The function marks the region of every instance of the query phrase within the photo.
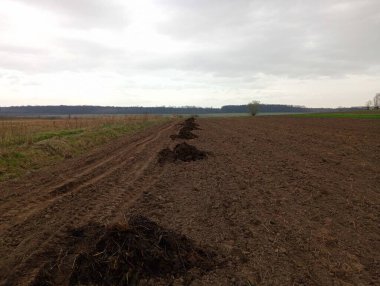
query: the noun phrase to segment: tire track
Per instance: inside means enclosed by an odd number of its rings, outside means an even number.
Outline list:
[[[112,156],[117,160],[102,164],[101,170],[108,169],[105,174],[98,172],[90,177],[85,174],[74,187],[60,195],[52,197],[50,192],[50,200],[32,211],[20,221],[9,226],[7,230],[3,232],[1,239],[0,256],[2,256],[0,267],[0,282],[9,277],[14,278],[20,276],[22,280],[21,284],[28,280],[34,269],[42,266],[44,253],[57,252],[57,247],[67,234],[67,229],[92,221],[106,223],[114,220],[116,216],[121,215],[129,205],[133,204],[143,191],[155,183],[163,168],[156,168],[155,160],[157,151],[162,148],[167,141],[174,124],[170,124],[160,130],[157,134],[153,134],[127,147],[122,156]],[[131,156],[136,157],[135,165],[122,160]],[[23,280],[21,273],[30,273],[25,276]],[[123,209],[119,209],[122,205]]]
[[[61,185],[66,181],[75,177],[79,177],[87,172],[95,169],[123,155],[126,151],[126,146],[133,145],[148,137],[153,133],[158,132],[163,128],[173,126],[170,122],[160,126],[155,126],[132,136],[127,135],[103,146],[99,147],[85,155],[61,163],[56,166],[52,166],[44,168],[35,173],[26,176],[23,180],[19,180],[2,183],[0,183],[0,213],[4,213],[8,204],[2,203],[10,200],[19,202],[25,200],[29,196],[31,192],[37,192],[33,195],[38,196],[42,192],[44,195],[46,191]],[[50,179],[54,176],[54,180]]]
[[[149,143],[159,138],[161,134],[173,128],[174,122],[164,127],[155,134],[150,134],[145,138],[136,141],[120,150],[117,150],[115,154],[107,158],[102,157],[99,163],[98,160],[86,168],[82,169],[80,173],[66,180],[62,183],[48,188],[44,185],[24,194],[26,196],[20,196],[17,200],[13,200],[11,204],[4,204],[0,209],[1,213],[0,218],[0,233],[9,227],[9,222],[16,224],[25,219],[41,208],[45,208],[54,201],[57,197],[61,197],[67,193],[75,191],[85,187],[90,187],[119,169],[126,166],[128,164],[132,166],[136,163],[136,158],[132,155],[137,153]],[[28,200],[28,204],[24,203]]]

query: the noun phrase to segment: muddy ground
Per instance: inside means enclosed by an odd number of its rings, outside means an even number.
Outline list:
[[[0,184],[0,285],[71,285],[97,283],[101,285],[203,285],[380,285],[380,278],[380,122],[375,120],[331,119],[308,119],[281,117],[263,117],[259,118],[197,119],[199,127],[190,131],[198,138],[185,140],[175,136],[180,130],[179,120],[152,128],[135,136],[122,138],[77,159],[69,159],[61,164],[32,173],[19,180]],[[180,154],[172,160],[159,161],[159,153],[177,154],[176,146],[184,142],[196,148],[196,154],[208,154],[196,160],[182,161]],[[126,272],[116,281],[115,276],[103,278],[105,269],[114,275]],[[86,273],[99,277],[97,281],[87,281]],[[135,217],[141,218],[136,226]]]

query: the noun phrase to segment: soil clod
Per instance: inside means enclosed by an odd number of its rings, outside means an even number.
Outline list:
[[[166,148],[160,151],[158,157],[158,162],[161,164],[168,162],[173,162],[178,161],[178,160],[187,162],[206,159],[205,158],[207,157],[207,152],[199,150],[194,146],[186,143],[187,142],[183,142],[183,143],[178,144],[174,147],[173,151],[168,148]]]

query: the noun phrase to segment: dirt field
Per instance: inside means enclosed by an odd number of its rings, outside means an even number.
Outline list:
[[[380,285],[380,122],[376,120],[330,119],[273,117],[196,119],[200,127],[180,133],[180,120],[151,128],[137,135],[120,139],[77,159],[70,159],[52,168],[40,170],[14,182],[0,183],[0,285],[56,285],[97,284],[85,277],[88,273],[102,285],[142,285]],[[124,269],[119,281],[100,282],[107,275],[112,274],[116,277]],[[194,139],[179,139],[182,133]]]

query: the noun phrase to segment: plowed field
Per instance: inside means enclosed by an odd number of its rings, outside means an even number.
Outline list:
[[[19,180],[0,184],[0,285],[138,285],[380,285],[380,122],[376,120],[332,119],[274,117],[195,119],[199,125],[181,132],[181,121],[175,121],[151,128],[137,135],[122,138],[76,159],[70,159],[58,165],[31,173]],[[96,281],[86,280],[86,273],[92,276]]]

